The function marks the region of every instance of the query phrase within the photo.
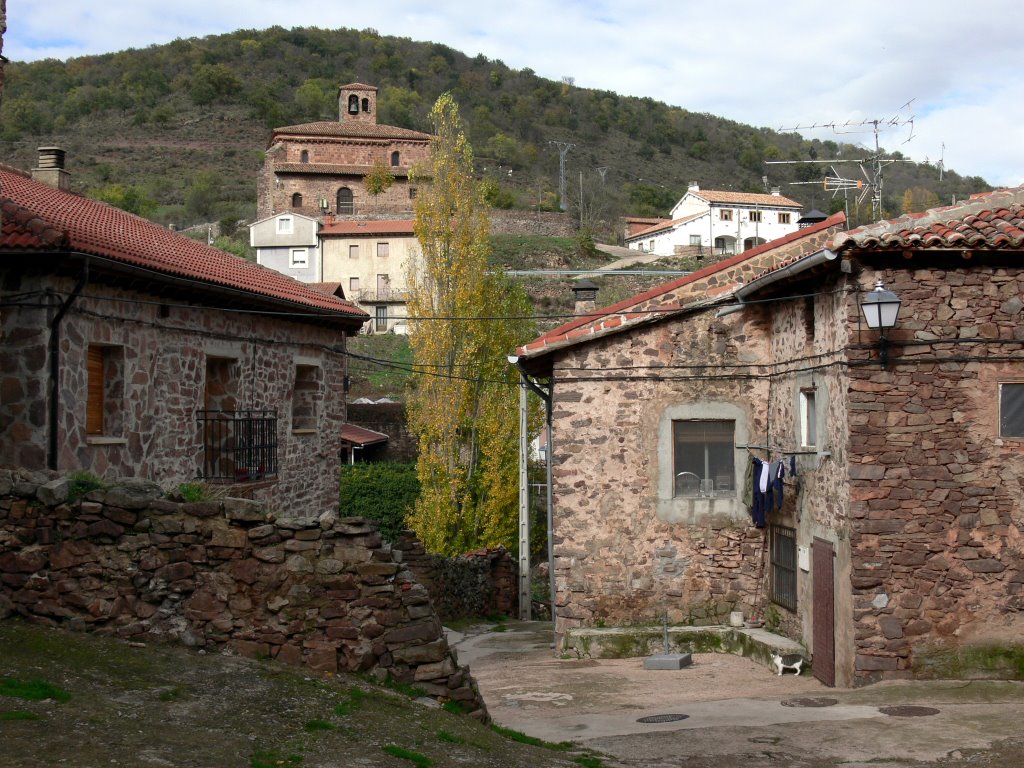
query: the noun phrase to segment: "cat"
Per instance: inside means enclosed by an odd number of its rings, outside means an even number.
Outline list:
[[[772,665],[777,669],[777,673],[780,677],[786,669],[790,669],[794,670],[796,674],[800,676],[805,660],[800,654],[786,654],[782,655],[774,651],[771,657]]]

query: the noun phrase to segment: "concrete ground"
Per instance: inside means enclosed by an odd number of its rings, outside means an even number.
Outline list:
[[[781,676],[745,658],[723,654],[695,654],[692,666],[679,670],[644,670],[641,659],[605,660],[556,658],[549,623],[512,621],[501,633],[482,628],[449,635],[462,664],[469,664],[495,723],[550,741],[572,741],[605,754],[608,765],[699,768],[703,766],[758,768],[762,766],[885,766],[963,765],[1024,766],[1024,684],[1008,682],[982,681],[898,682],[851,690],[825,687],[809,674]],[[639,717],[686,714],[686,719],[650,724],[638,722]],[[887,714],[887,707],[902,707]]]

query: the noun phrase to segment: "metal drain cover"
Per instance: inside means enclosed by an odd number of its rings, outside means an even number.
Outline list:
[[[907,705],[880,707],[879,712],[888,716],[899,717],[921,717],[939,714],[941,710],[930,707]]]
[[[785,700],[780,702],[782,706],[800,708],[816,708],[833,706],[837,704],[838,700],[830,698],[818,697],[807,697],[803,698],[797,698]]]
[[[637,722],[649,724],[673,722],[688,719],[689,716],[685,714],[661,714],[659,715],[646,716],[638,719]]]

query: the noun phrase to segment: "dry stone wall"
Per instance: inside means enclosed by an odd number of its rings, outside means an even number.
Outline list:
[[[457,700],[482,719],[487,713],[467,667],[460,667],[446,640],[426,589],[415,579],[398,552],[382,541],[375,524],[362,518],[339,518],[331,511],[314,517],[274,515],[256,501],[229,498],[191,503],[169,502],[153,484],[132,482],[69,499],[69,480],[50,474],[0,468],[0,616],[15,613],[35,621],[121,636],[176,640],[197,647],[226,647],[244,655],[265,657],[326,673],[374,670],[419,687],[438,700]]]

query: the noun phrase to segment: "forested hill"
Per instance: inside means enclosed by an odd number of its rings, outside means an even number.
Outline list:
[[[428,131],[426,116],[437,95],[449,90],[456,94],[475,149],[479,174],[492,180],[491,199],[500,206],[557,207],[559,153],[552,141],[573,143],[566,157],[570,209],[577,210],[581,187],[587,221],[613,221],[618,214],[664,215],[693,179],[706,188],[763,191],[763,175],[786,195],[825,210],[839,206],[820,187],[789,184],[823,178],[827,164],[765,165],[764,160],[863,157],[864,150],[748,126],[645,98],[630,97],[541,78],[529,69],[515,70],[481,55],[471,58],[444,45],[381,35],[374,31],[273,28],[191,39],[99,56],[9,64],[0,118],[0,158],[20,168],[34,167],[37,146],[55,144],[66,149],[75,188],[166,223],[187,224],[219,218],[251,218],[255,208],[255,176],[272,127],[337,117],[337,85],[358,80],[379,87],[379,122]],[[989,189],[984,180],[946,171],[941,181],[936,168],[900,162],[886,168],[885,212],[899,214],[908,188],[917,204],[944,202]],[[851,177],[860,171],[850,164],[840,168]]]

